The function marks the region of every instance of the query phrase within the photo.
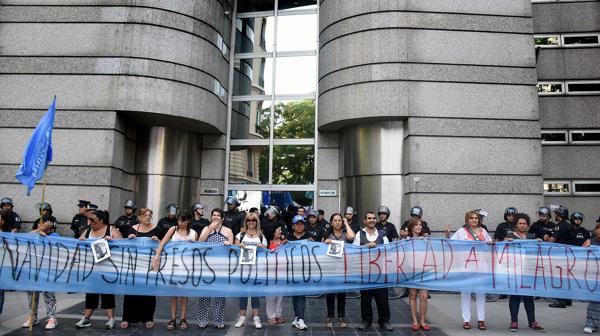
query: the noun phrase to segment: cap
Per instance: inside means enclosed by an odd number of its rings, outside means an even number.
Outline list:
[[[135,201],[131,200],[127,200],[124,205],[124,208],[128,208],[137,209],[137,205],[136,205]]]
[[[178,209],[178,205],[176,204],[170,204],[168,205],[167,205],[165,209],[166,209],[167,215],[177,215]]]
[[[92,203],[88,203],[86,209],[89,210],[96,210],[98,209],[98,205]]]
[[[475,212],[482,218],[483,218],[487,217],[489,213],[486,211],[482,209],[476,209]]]
[[[78,200],[78,202],[77,206],[80,207],[86,207],[92,202],[85,200]]]
[[[344,214],[354,214],[354,208],[351,206],[347,206],[344,212]]]
[[[295,215],[292,220],[293,224],[297,224],[298,222],[302,222],[304,225],[305,221],[305,220],[304,216],[299,215]]]
[[[229,205],[232,205],[239,206],[240,204],[236,198],[232,196],[228,196],[226,199],[225,203]]]
[[[12,206],[14,206],[13,200],[11,198],[7,197],[6,198],[2,198],[0,201],[0,205],[9,204]]]

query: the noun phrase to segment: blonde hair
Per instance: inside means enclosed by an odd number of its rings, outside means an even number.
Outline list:
[[[260,225],[260,220],[258,216],[254,213],[250,212],[252,213],[247,214],[245,219],[243,229],[244,227],[244,232],[246,232],[248,227],[247,226],[247,222],[249,219],[253,219],[256,220],[256,228],[257,236],[261,237],[262,233]]]
[[[144,215],[149,212],[152,216],[153,215],[153,211],[149,208],[141,208],[138,217],[140,218]]]

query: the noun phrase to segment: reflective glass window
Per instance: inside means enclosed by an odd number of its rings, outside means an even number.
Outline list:
[[[273,184],[312,184],[314,176],[314,146],[310,145],[302,145],[298,146],[292,145],[276,145],[273,149]]]
[[[551,94],[562,93],[563,91],[562,84],[560,83],[548,83],[546,84],[539,84],[537,85],[539,94]]]
[[[236,22],[236,53],[256,53],[273,51],[274,25],[274,17],[258,17],[254,18],[239,18]]]
[[[598,44],[599,42],[599,36],[597,35],[582,35],[580,36],[565,36],[563,37],[564,41],[564,45],[575,45],[594,44]]]
[[[291,101],[275,101],[274,134],[274,138],[282,138],[286,139],[301,138],[314,138],[315,132],[315,100],[295,100]]]
[[[273,86],[272,83],[272,73],[273,63],[272,58],[262,58],[235,59],[234,78],[234,82],[233,95],[268,95],[272,93]]]
[[[534,36],[534,42],[536,46],[559,46],[560,44],[560,38],[557,34],[557,36],[552,36],[538,37]]]
[[[567,132],[565,131],[561,131],[553,132],[549,131],[545,131],[541,134],[541,138],[543,143],[547,142],[554,143],[566,143],[567,141]]]
[[[277,45],[277,51],[310,50],[317,50],[317,36],[318,18],[316,14],[309,14],[307,15],[294,15],[278,16]]]
[[[286,94],[307,94],[316,92],[317,82],[317,67],[316,56],[302,56],[298,57],[283,57],[277,58],[276,65],[275,94],[279,95]]]
[[[235,196],[240,203],[240,210],[247,211],[253,208],[261,209],[261,206],[276,205],[282,212],[287,210],[290,205],[294,206],[298,205],[308,208],[312,207],[313,203],[312,193],[307,191],[272,191],[250,190],[230,190],[230,195]]]
[[[268,163],[269,153],[268,146],[231,146],[229,162],[229,175],[230,183],[235,184],[263,184],[268,183]]]
[[[270,100],[259,100],[257,101],[232,101],[231,139],[268,139],[269,137],[271,102]]]
[[[568,193],[570,192],[570,188],[569,183],[553,182],[549,183],[544,183],[544,192],[547,193]]]

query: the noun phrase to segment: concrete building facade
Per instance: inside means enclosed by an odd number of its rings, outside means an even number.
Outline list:
[[[56,158],[48,172],[46,194],[63,224],[71,220],[77,198],[91,199],[116,215],[125,200],[131,198],[160,212],[169,202],[186,206],[198,200],[210,207],[222,206],[223,197],[230,192],[290,192],[329,214],[353,204],[360,213],[386,204],[392,211],[392,222],[399,224],[412,206],[421,205],[434,230],[441,230],[444,224],[459,225],[467,209],[484,208],[491,214],[487,224],[500,223],[504,207],[515,206],[531,214],[544,203],[557,202],[573,207],[582,200],[584,211],[592,212],[595,198],[544,197],[544,181],[598,178],[593,146],[541,146],[540,129],[578,130],[596,126],[598,106],[595,95],[537,97],[540,81],[596,80],[598,46],[583,48],[542,48],[536,57],[533,35],[599,31],[597,15],[590,7],[599,2],[533,4],[528,0],[397,1],[345,0],[299,1],[235,1],[220,0],[146,1],[54,0],[50,1],[6,0],[0,14],[0,121],[0,135],[11,142],[0,150],[2,194],[13,197],[23,218],[32,222],[41,187],[28,199],[14,178],[26,140],[55,93],[59,100],[54,135]],[[566,22],[569,9],[586,14],[585,28],[575,28]],[[314,80],[292,80],[293,68],[314,75]],[[549,163],[573,156],[585,156],[579,165]],[[296,20],[306,20],[293,31],[285,28]],[[301,36],[313,34],[313,42],[303,44]],[[583,62],[588,70],[569,73]],[[285,127],[302,120],[301,130]],[[567,109],[578,118],[564,118]],[[286,167],[289,161],[303,174]],[[553,13],[551,6],[565,7]]]

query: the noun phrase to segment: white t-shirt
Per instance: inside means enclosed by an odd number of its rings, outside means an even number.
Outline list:
[[[256,245],[261,244],[267,246],[267,241],[263,234],[262,236],[262,241],[258,235],[251,237],[247,234],[245,234],[243,238],[240,242],[241,243],[248,245]],[[235,238],[239,241],[242,234],[241,232],[237,234]]]
[[[178,229],[176,229],[171,239],[173,241],[196,241],[197,239],[197,232],[195,231],[196,230],[190,229],[188,234],[187,236],[183,236],[179,234]]]

